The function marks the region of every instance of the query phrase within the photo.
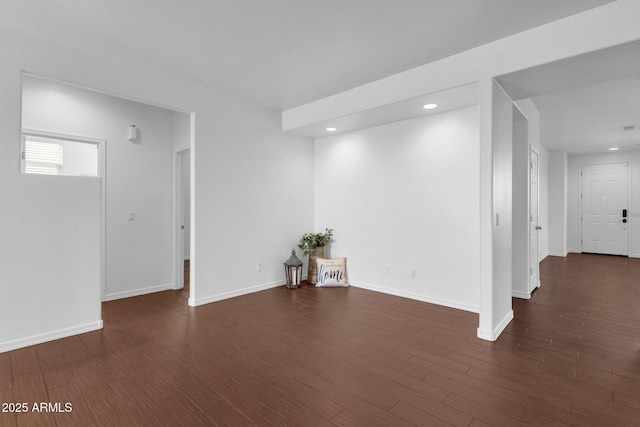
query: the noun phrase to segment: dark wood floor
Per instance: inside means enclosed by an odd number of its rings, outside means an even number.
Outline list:
[[[194,308],[188,307],[186,291],[170,291],[103,304],[104,330],[0,354],[0,402],[56,402],[73,404],[70,413],[0,413],[0,425],[121,426],[275,425],[280,426],[413,426],[640,425],[640,260],[590,255],[570,255],[567,259],[549,257],[541,265],[542,286],[530,301],[514,300],[515,318],[495,344],[477,339],[478,315],[358,289],[278,288]]]
[[[189,290],[190,282],[190,260],[184,260],[184,271],[183,276],[184,278],[183,285],[184,283],[183,290],[187,291]]]

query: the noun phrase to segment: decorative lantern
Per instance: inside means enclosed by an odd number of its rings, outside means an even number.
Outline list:
[[[287,288],[292,289],[298,288],[301,286],[302,268],[303,262],[299,259],[297,257],[294,249],[292,249],[290,258],[284,263],[286,282]]]

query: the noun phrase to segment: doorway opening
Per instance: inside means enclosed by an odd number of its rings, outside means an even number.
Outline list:
[[[176,272],[175,277],[176,289],[183,289],[191,294],[191,281],[190,277],[191,267],[191,198],[191,149],[177,151],[175,160],[176,180],[175,186],[176,192],[175,215],[177,219],[177,228],[175,268]]]
[[[99,296],[101,302],[176,288],[175,255],[175,231],[180,220],[175,214],[175,157],[177,152],[191,149],[194,122],[189,114],[30,74],[22,73],[22,132],[37,143],[45,143],[47,148],[85,141],[83,149],[91,143],[100,150],[101,156],[86,156],[74,148],[65,151],[64,165],[59,162],[48,168],[57,171],[81,168],[72,174],[88,175],[83,171],[89,157],[94,164],[99,159],[101,169],[95,178],[103,181],[100,191],[103,202],[99,212],[78,212],[78,221],[83,222],[83,215],[99,215],[102,222],[100,248],[96,248],[96,254],[101,254],[100,269],[101,282]],[[61,143],[54,141],[56,135],[91,135],[68,138]],[[21,168],[26,168],[21,158]],[[66,161],[76,160],[75,165]],[[50,198],[55,201],[55,193]]]
[[[539,197],[538,184],[538,157],[537,152],[529,140],[530,122],[518,105],[514,103],[512,124],[513,128],[513,162],[512,177],[513,181],[512,196],[513,211],[512,226],[512,296],[518,298],[529,299],[532,293],[539,285],[539,278],[538,232],[541,228],[538,216],[538,201]]]

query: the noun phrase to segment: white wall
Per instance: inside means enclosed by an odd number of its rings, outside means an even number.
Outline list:
[[[174,151],[178,152],[186,150],[190,148],[191,140],[191,118],[190,114],[183,113],[174,111],[172,117],[173,141]]]
[[[313,144],[311,140],[294,135],[283,134],[280,128],[280,112],[228,102],[222,105],[215,105],[214,112],[208,119],[198,113],[196,123],[196,145],[191,153],[195,161],[195,211],[192,215],[192,235],[196,235],[195,252],[191,254],[192,270],[195,262],[195,284],[198,294],[190,299],[190,304],[197,305],[284,284],[283,264],[303,233],[313,229]],[[260,273],[256,268],[258,262],[264,266]]]
[[[193,173],[196,184],[193,216],[198,237],[192,259],[195,266],[191,303],[199,304],[284,283],[282,264],[302,233],[313,227],[313,142],[305,138],[281,133],[280,113],[233,98],[209,88],[190,83],[180,75],[132,61],[93,52],[79,52],[38,40],[4,29],[0,29],[0,143],[0,191],[2,197],[2,213],[0,217],[0,325],[9,325],[0,329],[0,352],[101,327],[100,310],[100,215],[99,180],[85,180],[67,177],[52,181],[46,177],[19,174],[21,114],[21,71],[25,71],[178,110],[195,112],[196,123],[192,153],[194,157]],[[264,266],[263,272],[255,272],[259,260]]]
[[[584,155],[572,155],[568,157],[567,206],[567,246],[570,252],[581,252],[580,235],[580,195],[579,191],[580,181],[580,170],[582,165],[630,162],[629,185],[630,189],[629,212],[629,242],[630,246],[629,257],[640,257],[640,184],[640,149],[632,151],[621,151],[613,153],[607,153]]]
[[[538,184],[539,190],[538,223],[542,228],[538,233],[538,260],[542,261],[549,253],[548,207],[548,189],[549,153],[547,149],[541,145],[540,138],[540,115],[538,110],[534,103],[529,99],[524,99],[515,102],[520,111],[526,116],[528,124],[527,128],[528,130],[527,140],[529,144],[538,154]]]
[[[543,228],[539,231],[538,238],[538,260],[541,261],[545,259],[550,253],[549,246],[549,153],[543,146],[538,146],[539,186],[539,225]]]
[[[97,176],[99,168],[98,161],[99,148],[97,144],[93,144],[77,142],[65,141],[63,145],[63,174],[74,176]]]
[[[333,227],[335,241],[331,246],[331,257],[348,257],[348,277],[353,285],[472,311],[478,311],[479,193],[476,183],[479,172],[478,131],[478,107],[465,109],[399,122],[351,133],[318,139],[315,143],[316,167],[316,197],[315,201],[316,231]],[[417,278],[411,278],[411,269],[417,270]]]
[[[173,225],[172,202],[172,174],[173,136],[171,111],[47,80],[23,76],[23,127],[66,134],[89,136],[106,140],[106,300],[173,288],[172,253],[172,229]],[[133,143],[127,140],[127,129],[132,123],[138,128],[139,140]],[[134,212],[136,221],[129,221],[128,212]]]
[[[619,0],[600,7],[511,36],[347,91],[283,112],[283,129],[291,130],[404,100],[473,82],[479,82],[480,117],[480,169],[479,180],[481,200],[480,213],[480,285],[481,305],[478,337],[495,340],[493,331],[501,330],[503,320],[509,317],[500,318],[493,315],[497,304],[501,305],[504,298],[493,276],[494,254],[491,249],[494,244],[492,226],[494,219],[493,211],[492,154],[493,137],[492,96],[492,81],[493,77],[640,39],[640,29],[635,18],[640,12],[640,3],[635,0]],[[553,185],[551,178],[553,173],[550,158],[548,188],[550,198]],[[549,205],[549,239],[553,236],[551,224],[552,209]],[[549,251],[553,251],[550,239]]]
[[[518,108],[513,107],[514,118],[513,123],[513,145],[512,204],[513,208],[512,217],[512,296],[529,299],[529,279],[530,273],[529,266],[530,260],[529,256],[530,248],[529,238],[530,234],[529,209],[529,165],[530,150],[528,138],[529,130],[529,123]]]
[[[493,296],[492,319],[493,328],[487,338],[495,340],[513,317],[512,303],[513,253],[513,197],[513,103],[497,82],[494,82],[493,91]]]
[[[78,179],[74,177],[60,177],[57,181],[45,176],[20,174],[21,86],[21,68],[24,64],[24,53],[19,45],[8,43],[12,37],[2,33],[0,55],[0,115],[3,119],[0,128],[0,192],[2,199],[0,222],[0,322],[0,352],[56,338],[101,328],[100,307],[100,181],[96,179]]]
[[[553,151],[549,153],[548,191],[549,249],[549,255],[565,257],[568,251],[567,246],[567,191],[568,169],[568,157],[566,152],[562,151]]]

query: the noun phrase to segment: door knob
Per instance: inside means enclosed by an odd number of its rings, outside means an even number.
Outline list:
[[[535,228],[536,230],[540,230],[543,228],[540,226],[536,226]]]

